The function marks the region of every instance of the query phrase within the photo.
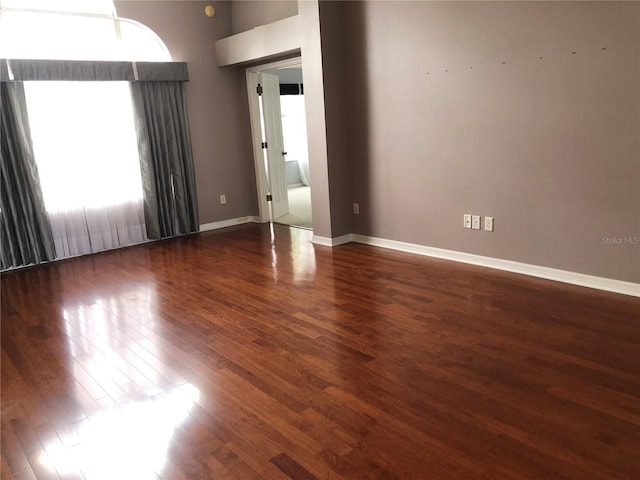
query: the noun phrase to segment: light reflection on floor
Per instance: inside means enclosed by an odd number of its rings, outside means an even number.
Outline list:
[[[71,408],[76,419],[74,425],[43,441],[44,450],[38,459],[42,466],[63,478],[108,479],[157,479],[170,464],[172,439],[200,397],[200,390],[179,373],[166,370],[165,350],[153,340],[157,333],[160,302],[154,281],[115,285],[97,285],[89,297],[76,298],[62,305],[63,330],[66,335],[65,349],[69,356],[67,371],[73,376],[71,392],[75,403]],[[294,285],[304,285],[313,282],[316,266],[310,230],[291,229],[287,234],[297,252],[290,257]],[[274,246],[278,239],[271,224],[273,281],[278,282],[278,257]]]
[[[67,303],[62,307],[63,326],[66,337],[66,349],[71,359],[68,370],[74,377],[72,392],[74,400],[81,411],[74,413],[80,419],[72,429],[58,433],[58,437],[43,445],[44,451],[39,459],[40,464],[64,478],[109,479],[157,479],[165,464],[173,435],[200,397],[200,389],[184,380],[172,384],[158,371],[156,362],[163,362],[163,350],[152,342],[139,343],[144,333],[153,330],[157,320],[155,283],[147,282],[127,286],[115,291],[97,286],[90,302]]]
[[[315,252],[311,243],[312,237],[312,232],[306,230],[295,228],[291,228],[288,233],[290,236],[291,247],[290,252],[293,268],[293,284],[300,285],[305,283],[314,281],[316,273],[316,269]]]
[[[200,391],[191,384],[185,384],[167,393],[161,393],[150,399],[128,403],[122,407],[102,411],[83,422],[78,429],[77,443],[68,446],[58,442],[44,446],[47,454],[42,456],[41,463],[62,476],[80,471],[88,479],[136,479],[157,478],[157,473],[161,472],[165,462],[168,448],[175,430],[188,416],[194,404],[199,400]]]

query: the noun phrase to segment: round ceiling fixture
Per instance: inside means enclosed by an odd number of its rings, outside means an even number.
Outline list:
[[[215,15],[215,8],[211,5],[207,5],[204,10],[206,15],[211,18],[212,17]]]

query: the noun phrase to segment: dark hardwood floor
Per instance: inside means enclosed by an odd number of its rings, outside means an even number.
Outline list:
[[[68,260],[2,275],[2,394],[2,478],[171,479],[640,479],[640,299],[477,267],[355,244],[331,248],[311,245],[311,232],[276,225],[274,246],[267,225],[250,225]]]

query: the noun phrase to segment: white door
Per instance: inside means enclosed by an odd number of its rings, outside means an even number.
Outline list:
[[[279,76],[265,73],[260,73],[258,77],[262,90],[262,110],[265,135],[268,171],[267,175],[272,201],[273,220],[289,213],[288,194],[286,176],[285,158],[280,101]]]

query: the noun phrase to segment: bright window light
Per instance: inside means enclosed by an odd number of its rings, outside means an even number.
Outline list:
[[[174,432],[189,417],[189,413],[200,397],[199,389],[190,384],[185,384],[166,393],[160,393],[146,400],[128,403],[118,409],[104,410],[77,425],[77,435],[71,444],[66,444],[56,439],[44,445],[44,452],[39,459],[42,465],[64,477],[81,472],[87,478],[104,480],[121,479],[156,479],[163,469]],[[81,367],[74,363],[74,370]]]
[[[24,85],[35,160],[38,168],[44,202],[49,216],[57,258],[94,252],[140,242],[146,240],[140,162],[129,87],[128,83],[87,81],[61,82],[51,81],[41,82],[25,81]],[[113,2],[109,0],[0,0],[0,58],[15,59],[99,60],[108,61],[172,61],[168,49],[159,37],[147,27],[131,20],[117,18]]]
[[[37,162],[47,212],[71,211],[77,208],[116,205],[143,198],[137,143],[129,87],[126,82],[25,82],[25,89],[35,157]]]
[[[171,56],[166,46],[156,34],[145,26],[137,22],[116,17],[113,2],[104,0],[0,0],[0,58],[90,60],[153,61],[171,61]]]
[[[4,9],[27,9],[31,10],[52,11],[99,14],[114,15],[115,10],[114,5],[112,0],[0,0],[0,7]]]
[[[287,159],[308,162],[308,155],[305,108],[303,95],[280,95],[283,136],[287,153]]]

